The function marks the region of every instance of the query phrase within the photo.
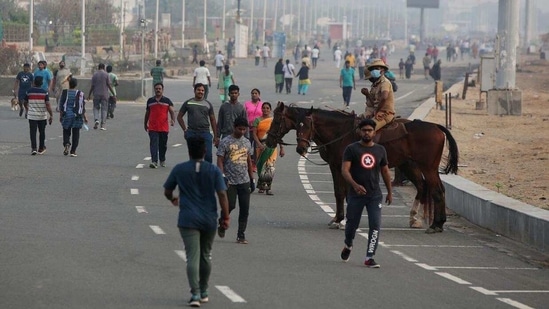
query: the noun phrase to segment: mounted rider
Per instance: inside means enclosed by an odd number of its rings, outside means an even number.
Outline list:
[[[377,131],[394,120],[395,116],[394,97],[392,85],[389,79],[385,76],[385,72],[388,71],[388,66],[380,59],[375,59],[367,68],[370,73],[370,77],[369,79],[372,83],[371,91],[363,87],[360,92],[366,96],[366,108],[365,113],[361,116],[364,118],[372,118],[376,122],[376,126],[375,130]]]

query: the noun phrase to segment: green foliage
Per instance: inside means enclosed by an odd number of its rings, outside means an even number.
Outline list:
[[[22,66],[19,61],[20,57],[20,53],[14,45],[10,47],[0,47],[0,61],[3,65],[0,66],[0,75],[9,75],[17,73]]]

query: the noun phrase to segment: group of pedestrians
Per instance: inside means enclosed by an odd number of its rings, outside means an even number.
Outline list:
[[[66,66],[63,60],[58,63],[59,67],[53,74],[48,68],[46,61],[40,61],[36,70],[31,74],[30,64],[25,63],[22,71],[18,73],[15,79],[13,92],[16,97],[21,108],[19,114],[21,118],[25,112],[25,117],[29,122],[31,146],[31,155],[42,154],[46,153],[46,123],[53,124],[53,110],[59,113],[59,120],[63,130],[63,154],[66,156],[77,157],[76,150],[79,143],[80,131],[83,127],[87,127],[86,105],[85,94],[77,89],[78,81]],[[115,88],[118,84],[118,77],[112,71],[112,66],[108,66],[105,72],[105,64],[100,63],[97,70],[92,77],[88,100],[93,96],[94,129],[106,130],[106,119],[114,117],[114,110],[116,106],[116,92]],[[54,97],[56,105],[53,109],[50,100]]]

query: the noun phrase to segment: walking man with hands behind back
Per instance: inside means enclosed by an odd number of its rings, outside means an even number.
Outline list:
[[[94,129],[97,129],[100,125],[102,130],[106,130],[105,125],[107,116],[108,108],[108,101],[111,93],[115,93],[111,85],[109,74],[105,70],[105,64],[101,63],[98,66],[98,70],[93,74],[91,82],[91,87],[88,96],[89,101],[93,92],[93,103],[94,125]]]
[[[190,159],[175,166],[168,177],[164,185],[164,194],[173,206],[179,207],[178,226],[185,248],[187,263],[186,267],[188,282],[191,288],[191,298],[188,304],[193,307],[200,307],[201,303],[209,302],[208,292],[211,269],[211,252],[216,230],[218,224],[217,205],[215,197],[216,192],[221,210],[221,218],[219,218],[219,226],[228,230],[230,219],[226,189],[226,185],[221,172],[216,166],[204,160],[206,149],[205,140],[197,136],[188,138],[187,142]],[[174,197],[173,192],[177,186],[179,190],[179,197]]]

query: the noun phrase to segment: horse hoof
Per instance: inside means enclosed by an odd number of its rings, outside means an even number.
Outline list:
[[[340,223],[338,223],[333,221],[329,223],[329,229],[339,229],[340,227]]]
[[[415,220],[411,222],[410,223],[410,228],[417,228],[415,229],[423,228],[423,225],[421,221]]]
[[[430,227],[424,232],[427,234],[432,234],[436,233],[435,229],[434,229]]]
[[[443,228],[441,227],[435,227],[434,229],[436,233],[442,233],[443,232]]]

